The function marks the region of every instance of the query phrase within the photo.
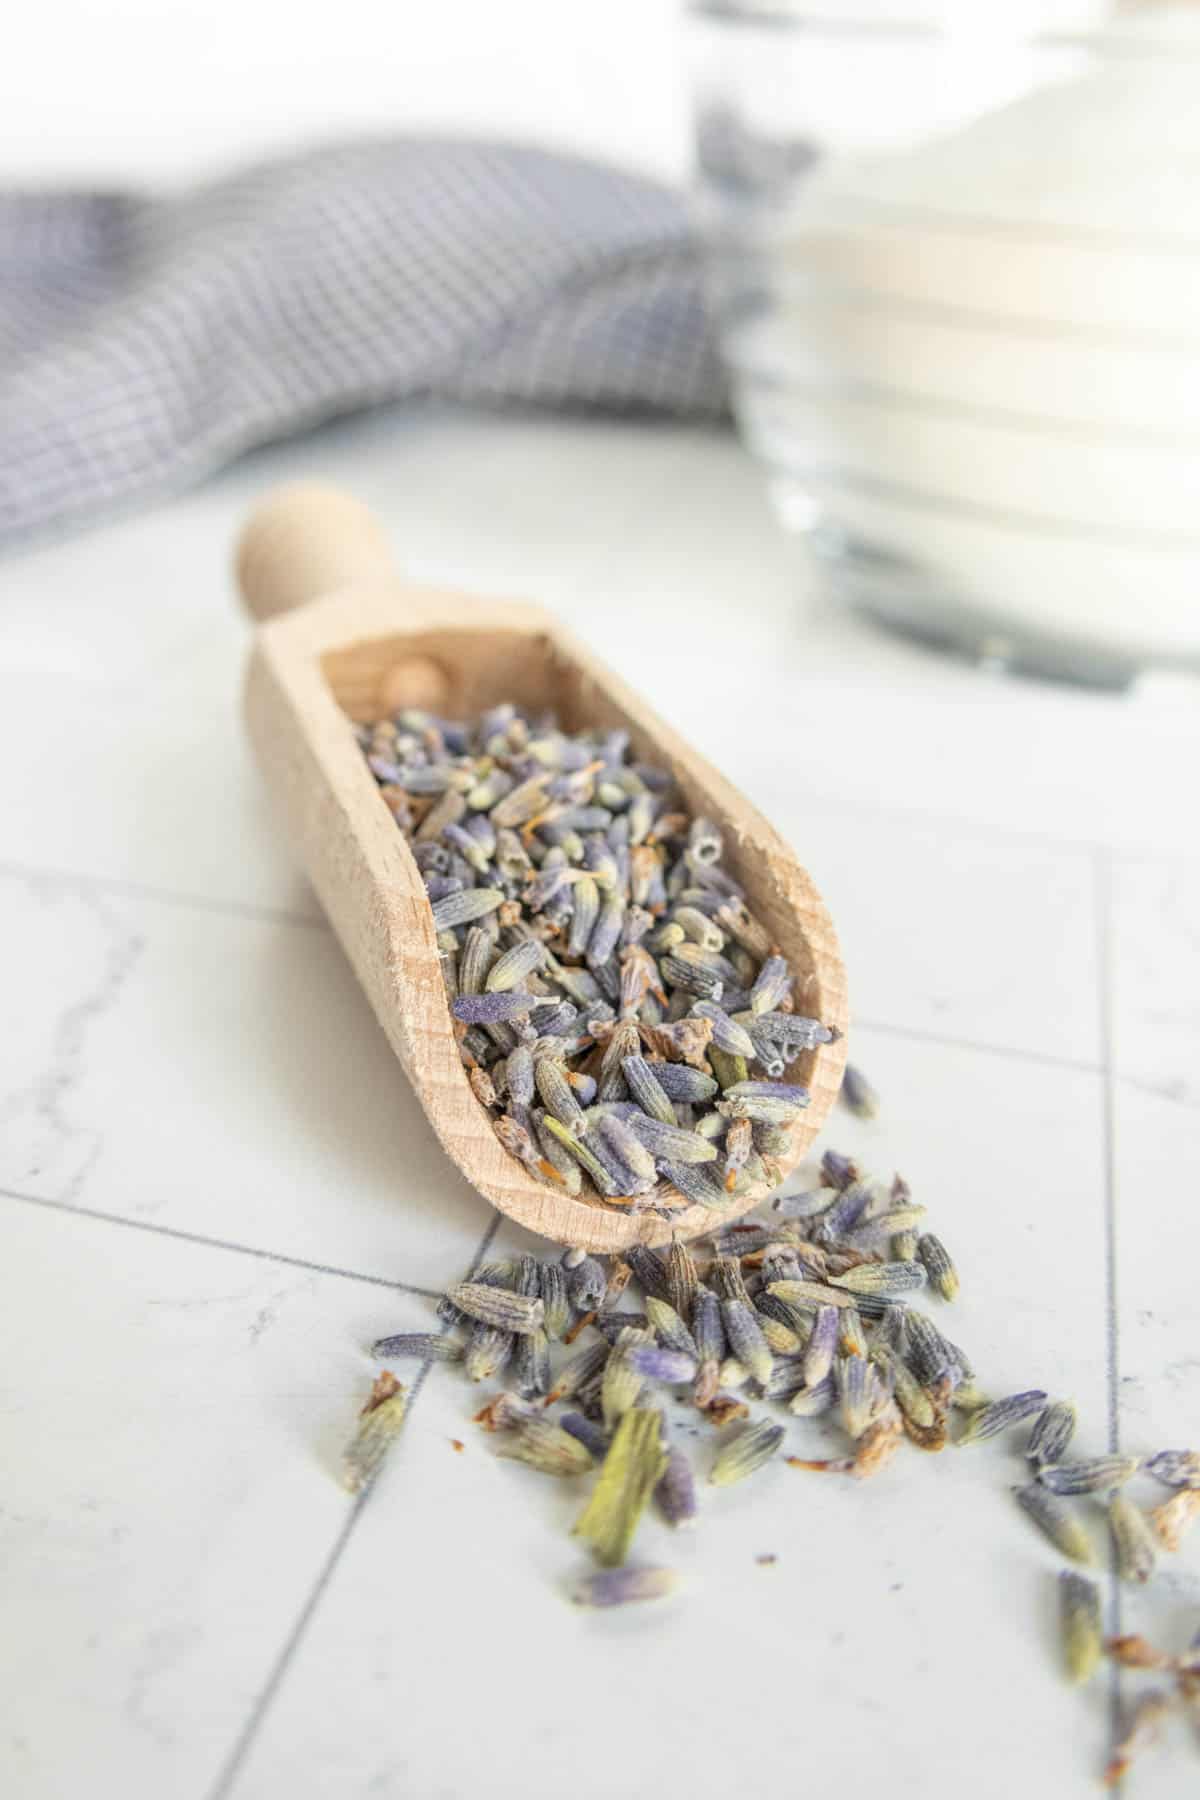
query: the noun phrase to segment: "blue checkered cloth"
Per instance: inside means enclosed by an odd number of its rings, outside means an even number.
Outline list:
[[[0,196],[0,543],[80,523],[191,484],[248,449],[354,410],[413,395],[713,417],[724,406],[724,386],[705,312],[696,248],[679,195],[638,176],[533,149],[476,143],[387,140],[318,151],[167,197],[41,193]]]

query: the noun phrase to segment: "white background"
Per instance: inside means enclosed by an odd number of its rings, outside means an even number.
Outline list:
[[[182,179],[260,152],[349,132],[441,129],[529,137],[669,173],[681,173],[687,156],[680,0],[455,0],[430,6],[414,0],[339,0],[339,4],[264,0],[47,0],[8,11],[0,70],[0,182],[62,180],[98,183]]]

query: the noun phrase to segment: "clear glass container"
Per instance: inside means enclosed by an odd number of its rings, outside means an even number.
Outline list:
[[[767,468],[782,520],[803,538],[838,594],[893,623],[1002,665],[1118,685],[1150,662],[1200,667],[1200,3],[1133,0],[1115,9],[1086,0],[831,0],[805,7],[782,0],[711,0],[690,6],[696,104],[698,209],[710,251],[711,283],[742,433]]]

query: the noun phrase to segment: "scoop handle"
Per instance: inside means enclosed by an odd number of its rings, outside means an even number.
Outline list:
[[[257,506],[240,534],[235,553],[235,576],[246,609],[256,621],[262,622],[324,595],[365,582],[395,577],[398,571],[388,537],[380,521],[362,501],[333,485],[311,480],[279,487]]]

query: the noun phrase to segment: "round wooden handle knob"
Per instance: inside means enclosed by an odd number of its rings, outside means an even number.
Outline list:
[[[276,490],[253,512],[239,539],[235,555],[236,578],[246,608],[257,621],[264,621],[315,598],[361,582],[396,576],[396,567],[391,547],[381,523],[363,502],[333,485],[305,481]]]

